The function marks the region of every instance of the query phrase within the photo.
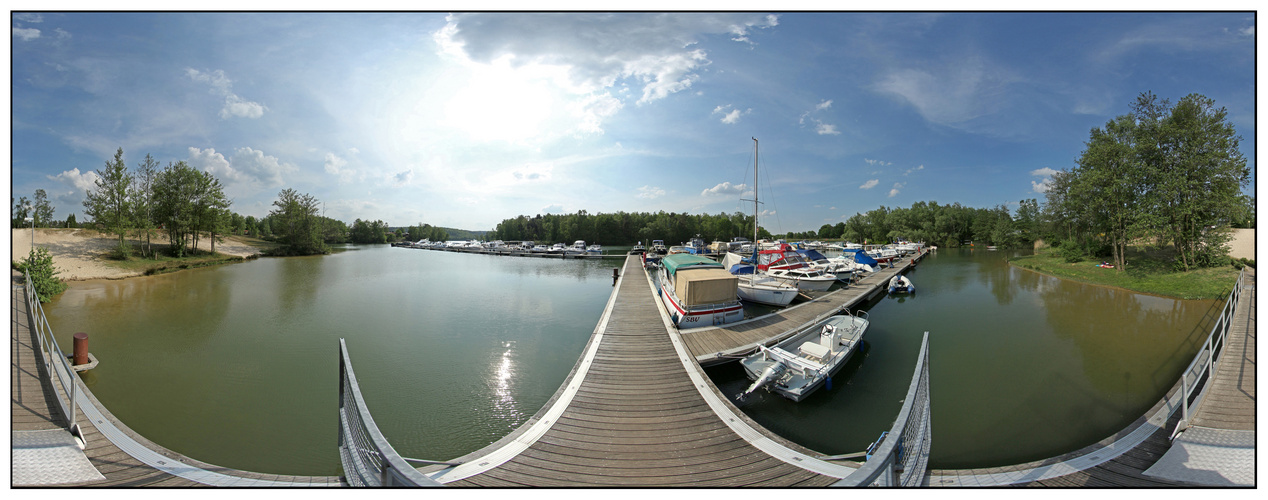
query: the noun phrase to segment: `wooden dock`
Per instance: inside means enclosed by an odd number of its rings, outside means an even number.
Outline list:
[[[89,481],[30,485],[45,486],[130,487],[141,486],[176,487],[215,486],[337,486],[341,484],[338,477],[283,476],[242,471],[206,464],[164,448],[135,433],[106,410],[81,383],[76,418],[84,439],[83,452],[91,466],[100,473],[101,478]],[[11,430],[16,432],[64,429],[67,425],[67,417],[62,414],[54,397],[67,398],[61,388],[50,382],[50,375],[37,359],[38,344],[24,298],[22,275],[16,273],[12,275],[11,310]]]
[[[668,320],[637,257],[629,257],[603,315],[582,356],[559,390],[541,411],[511,435],[483,449],[453,461],[465,463],[456,467],[432,466],[418,469],[437,481],[454,486],[520,487],[525,486],[654,486],[658,487],[827,486],[850,474],[856,467],[818,460],[815,453],[772,434],[747,418],[718,392],[686,350]]]
[[[783,309],[771,314],[727,325],[696,328],[682,331],[681,335],[690,352],[703,367],[732,361],[757,349],[758,345],[770,346],[793,334],[800,329],[847,308],[852,308],[886,291],[886,286],[892,277],[905,271],[927,254],[920,253],[896,261],[892,268],[883,268],[851,284],[846,288],[816,294],[808,301]]]

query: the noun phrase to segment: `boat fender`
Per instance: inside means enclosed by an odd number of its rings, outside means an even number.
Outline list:
[[[826,386],[825,384],[826,390],[830,391],[832,388],[832,379],[833,378],[829,377],[826,380]]]

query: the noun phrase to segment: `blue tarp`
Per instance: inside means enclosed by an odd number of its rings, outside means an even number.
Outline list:
[[[864,251],[860,249],[845,249],[843,253],[852,253],[853,260],[858,263],[868,265],[874,267],[874,268],[879,266],[879,262],[864,253]]]
[[[747,264],[734,264],[729,270],[731,274],[736,275],[741,275],[754,274],[754,266]]]
[[[826,260],[826,257],[818,251],[809,249],[801,250],[797,250],[797,254],[798,253],[808,260],[812,262],[820,260]]]

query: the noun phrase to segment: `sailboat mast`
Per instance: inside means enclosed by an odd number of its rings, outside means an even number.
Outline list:
[[[759,250],[758,237],[758,149],[758,141],[755,137],[753,138],[754,144],[754,219],[754,237],[752,241],[753,250],[754,254],[753,259],[756,266],[756,256]]]

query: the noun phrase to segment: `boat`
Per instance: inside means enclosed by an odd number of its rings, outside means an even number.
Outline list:
[[[811,267],[795,250],[772,250],[762,250],[757,255],[756,265],[758,271],[767,275],[795,285],[802,291],[827,291],[836,280],[836,276]]]
[[[727,253],[722,260],[723,267],[739,278],[737,286],[737,293],[740,299],[744,301],[782,307],[789,305],[798,296],[799,290],[796,285],[757,273],[755,267],[750,263],[745,263],[740,255],[735,253]]]
[[[902,292],[914,294],[915,292],[914,284],[905,276],[901,275],[897,275],[892,278],[888,286],[888,293],[892,294]]]
[[[855,315],[845,314],[832,316],[802,330],[771,347],[759,346],[758,352],[739,360],[748,378],[755,381],[736,397],[741,400],[761,387],[798,403],[826,383],[830,386],[830,380],[859,349],[869,323],[865,313],[860,312]]]
[[[576,240],[571,247],[566,248],[564,252],[571,254],[584,254],[587,250],[587,246],[584,240]]]
[[[829,259],[821,253],[812,249],[805,250],[797,250],[798,254],[802,256],[811,266],[824,272],[832,274],[836,276],[837,281],[848,284],[852,280],[854,269],[854,263],[845,259]]]
[[[529,251],[532,253],[543,254],[548,253],[550,249],[544,245],[539,244],[532,247]]]
[[[585,253],[591,255],[597,255],[602,254],[602,246],[598,244],[594,244],[586,247],[585,249]]]
[[[642,254],[646,254],[646,249],[640,241],[630,249],[628,253],[629,255]]]
[[[653,253],[661,255],[665,255],[667,252],[667,248],[662,240],[653,240],[651,248],[649,249],[651,253]]]
[[[676,327],[687,328],[725,324],[743,319],[743,310],[737,291],[739,279],[725,270],[721,264],[705,257],[682,253],[668,255],[663,258],[657,272],[659,280],[659,295]]]
[[[554,254],[563,254],[568,248],[562,243],[556,243],[550,247],[547,251],[547,253]]]

